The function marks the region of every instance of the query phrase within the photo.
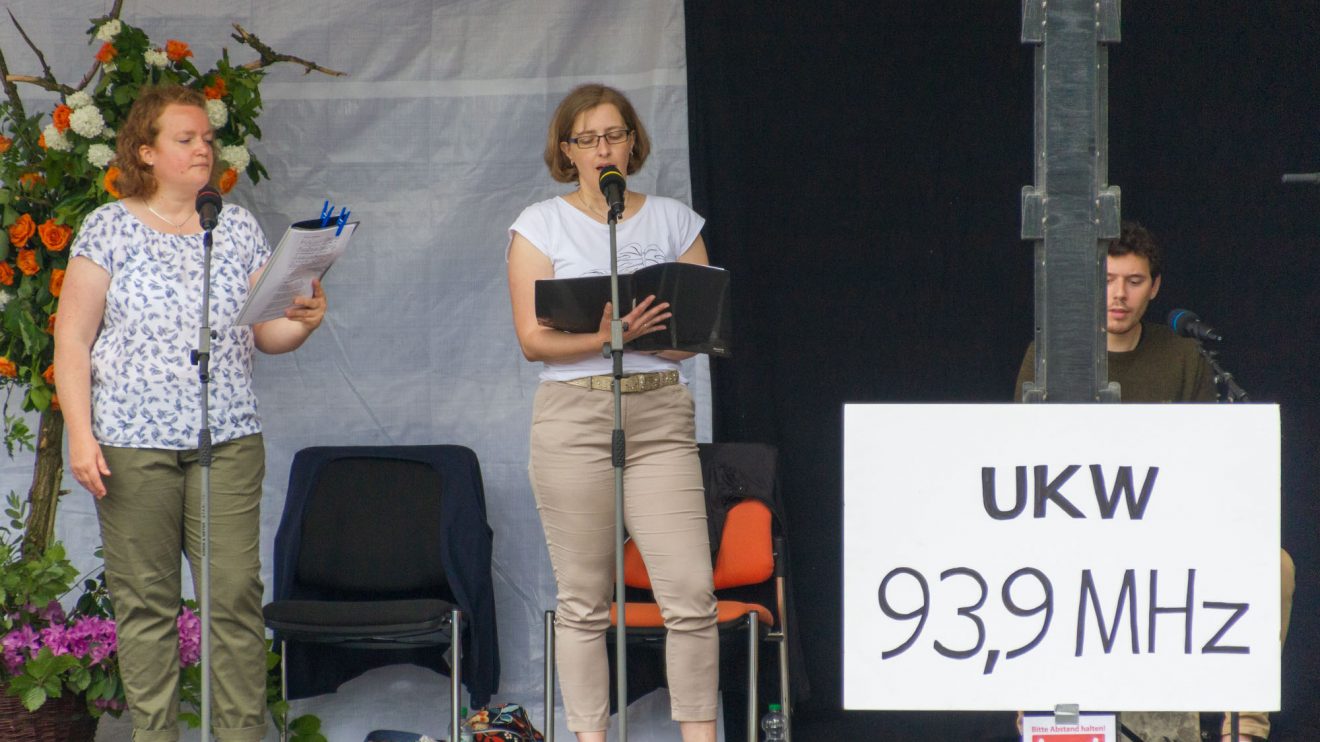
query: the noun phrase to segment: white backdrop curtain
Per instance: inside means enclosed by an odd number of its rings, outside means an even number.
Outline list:
[[[286,66],[273,68],[264,85],[263,140],[250,144],[272,178],[255,187],[245,181],[228,198],[254,211],[274,243],[291,221],[316,216],[324,199],[346,206],[363,222],[352,247],[328,275],[329,319],[305,347],[289,355],[258,358],[257,384],[268,449],[262,540],[266,584],[290,461],[295,451],[310,445],[458,443],[474,448],[481,461],[495,541],[494,574],[503,669],[498,700],[528,705],[539,726],[542,710],[542,612],[554,605],[554,585],[526,474],[528,425],[538,366],[522,359],[511,325],[504,268],[507,227],[525,205],[568,190],[550,180],[540,157],[548,118],[561,96],[579,82],[602,81],[627,91],[652,133],[655,152],[629,187],[690,201],[683,0],[286,0],[278,2],[127,0],[122,17],[161,43],[176,38],[191,44],[198,67],[207,68],[226,46],[237,63],[254,57],[228,36],[237,22],[277,49],[350,73],[337,80]],[[331,742],[356,742],[377,727],[445,735],[447,678],[407,666],[376,670],[329,695],[296,703],[296,710],[320,715]],[[89,20],[111,9],[107,0],[10,0],[7,5],[44,53],[59,79],[75,83],[88,68],[95,49],[84,44]],[[80,567],[90,568],[99,539],[92,502],[66,472],[66,485],[76,489],[61,504],[57,531]],[[633,704],[629,738],[639,741],[676,738],[663,691]],[[6,18],[0,25],[0,40],[13,73],[39,74],[39,66]],[[30,454],[0,465],[0,491],[26,491],[31,469]],[[694,369],[701,435],[710,436],[705,367]],[[129,740],[127,717],[103,723],[98,740]],[[51,95],[24,85],[29,112],[54,104]]]

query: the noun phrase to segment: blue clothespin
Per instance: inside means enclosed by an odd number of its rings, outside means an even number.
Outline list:
[[[322,227],[328,226],[329,222],[333,215],[334,208],[329,201],[325,199],[321,212],[320,219],[320,223]]]
[[[340,236],[351,212],[345,207],[343,207],[337,221],[336,237]]]

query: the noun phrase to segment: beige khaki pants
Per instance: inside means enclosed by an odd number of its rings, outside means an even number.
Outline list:
[[[200,469],[197,452],[101,447],[112,474],[106,478],[107,495],[97,502],[109,588],[117,622],[119,662],[136,742],[174,742],[178,740],[179,674],[177,619],[181,596],[181,552],[189,557],[195,587],[200,583]],[[265,633],[261,610],[263,589],[259,572],[259,511],[264,473],[264,446],[259,433],[214,446],[210,482],[212,716],[216,739],[226,742],[259,742],[265,735]]]
[[[609,613],[614,583],[614,477],[611,456],[613,393],[546,381],[538,388],[533,410],[529,472],[558,588],[556,624],[557,663],[570,731],[602,731],[608,727],[609,673],[604,634],[610,625]],[[718,640],[704,493],[695,439],[692,397],[681,384],[622,396],[627,458],[624,475],[624,520],[646,563],[667,630],[666,665],[674,721],[708,721],[717,718]]]

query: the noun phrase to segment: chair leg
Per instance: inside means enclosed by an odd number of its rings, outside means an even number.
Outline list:
[[[790,699],[790,682],[788,660],[789,653],[787,635],[783,634],[779,639],[778,653],[779,667],[780,700],[781,708],[786,720],[785,742],[792,742],[792,713]]]
[[[786,585],[781,556],[785,552],[782,538],[775,541],[776,576],[775,580],[776,594],[776,610],[778,634],[779,684],[781,710],[786,719],[785,742],[792,742],[792,713],[789,659],[789,639],[788,616],[786,608]]]
[[[285,701],[286,708],[281,721],[280,736],[280,742],[288,742],[291,711],[291,702],[288,696],[287,667],[287,641],[280,639],[280,660],[281,698]]]
[[[556,650],[554,628],[555,613],[547,610],[544,614],[544,678],[543,683],[545,691],[544,703],[545,707],[543,727],[544,742],[554,742],[555,726],[555,654]]]
[[[758,738],[757,728],[759,716],[758,687],[759,665],[759,614],[753,610],[748,616],[748,671],[747,742],[757,742]]]
[[[451,613],[451,656],[452,660],[450,678],[451,738],[457,741],[461,722],[460,708],[462,687],[461,669],[462,661],[462,610],[454,609]]]

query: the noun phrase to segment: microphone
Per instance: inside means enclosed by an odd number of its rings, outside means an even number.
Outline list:
[[[616,166],[611,164],[601,169],[599,177],[599,185],[608,205],[611,218],[621,215],[624,209],[624,193],[626,189],[626,182],[623,175]]]
[[[1170,326],[1178,335],[1199,340],[1222,341],[1222,336],[1211,327],[1200,319],[1198,315],[1186,309],[1173,309],[1168,316],[1168,322]]]
[[[195,203],[195,208],[199,215],[200,223],[204,231],[211,231],[217,226],[219,213],[222,206],[222,199],[220,194],[212,185],[207,185],[199,189]]]

